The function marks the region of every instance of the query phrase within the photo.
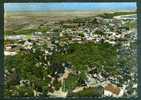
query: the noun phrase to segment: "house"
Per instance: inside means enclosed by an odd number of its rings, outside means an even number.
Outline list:
[[[123,87],[119,87],[116,85],[111,83],[107,83],[106,85],[105,83],[104,90],[104,96],[109,96],[118,97],[122,97],[124,94],[126,89],[124,89],[128,86],[124,85]]]

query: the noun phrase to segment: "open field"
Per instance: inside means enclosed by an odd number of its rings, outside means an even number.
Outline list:
[[[20,29],[28,29],[33,28],[31,29],[35,28],[36,29],[40,25],[46,23],[51,23],[55,21],[58,21],[71,19],[77,17],[83,17],[94,16],[98,14],[100,14],[103,12],[99,12],[85,11],[87,12],[81,11],[83,12],[79,11],[54,11],[50,12],[34,12],[30,13],[26,12],[23,12],[19,13],[21,12],[6,13],[5,16],[5,30],[8,31],[14,31]]]

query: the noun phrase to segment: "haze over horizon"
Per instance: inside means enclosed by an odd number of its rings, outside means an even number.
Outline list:
[[[81,11],[86,10],[136,10],[136,3],[5,3],[4,6],[5,12],[19,12],[26,11],[37,12],[35,11],[42,12],[56,10],[61,10],[65,11],[63,10],[69,11],[73,10],[78,11],[83,10]]]

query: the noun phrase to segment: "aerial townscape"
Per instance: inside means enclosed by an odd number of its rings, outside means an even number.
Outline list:
[[[137,20],[135,11],[118,11],[104,12],[89,16],[78,16],[68,17],[61,12],[63,16],[47,17],[49,19],[45,21],[46,14],[42,16],[42,19],[39,15],[29,16],[20,15],[16,12],[15,17],[11,17],[7,15],[5,18],[5,51],[4,50],[5,58],[5,96],[36,96],[59,97],[128,97],[137,96],[137,86],[138,88],[137,79],[137,69],[136,52],[137,46],[136,42],[137,38],[137,27],[136,22]],[[35,26],[32,24],[36,24]]]

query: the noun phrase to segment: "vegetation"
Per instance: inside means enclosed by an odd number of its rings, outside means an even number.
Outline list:
[[[129,29],[132,29],[137,27],[137,23],[134,21],[130,21],[126,23],[125,26],[129,27]]]
[[[136,12],[116,12],[112,13],[106,13],[99,15],[100,17],[107,18],[111,19],[112,18],[115,16],[126,15],[132,14],[136,14]]]
[[[117,62],[115,61],[117,61],[116,57],[117,55],[116,51],[116,47],[114,47],[111,45],[107,43],[103,44],[104,45],[91,43],[83,44],[73,43],[75,44],[70,44],[67,53],[55,53],[53,56],[53,61],[60,63],[62,62],[66,62],[66,61],[71,63],[74,67],[72,67],[76,70],[81,71],[84,73],[89,66],[90,65],[95,65],[100,68],[99,69],[100,71],[102,65],[103,67],[104,65],[104,69],[109,72],[112,73],[113,73],[115,69],[116,71],[116,69],[112,67],[115,66]],[[112,68],[112,72],[111,70]]]
[[[5,35],[19,35],[24,34],[22,35],[27,35],[31,34],[37,30],[35,29],[19,29],[16,31],[5,31]]]
[[[85,89],[84,87],[84,91],[80,91],[75,93],[72,93],[68,94],[68,97],[85,97],[83,96],[88,97],[98,97],[103,95],[100,95],[104,93],[104,89],[100,86],[96,87],[90,87]]]

